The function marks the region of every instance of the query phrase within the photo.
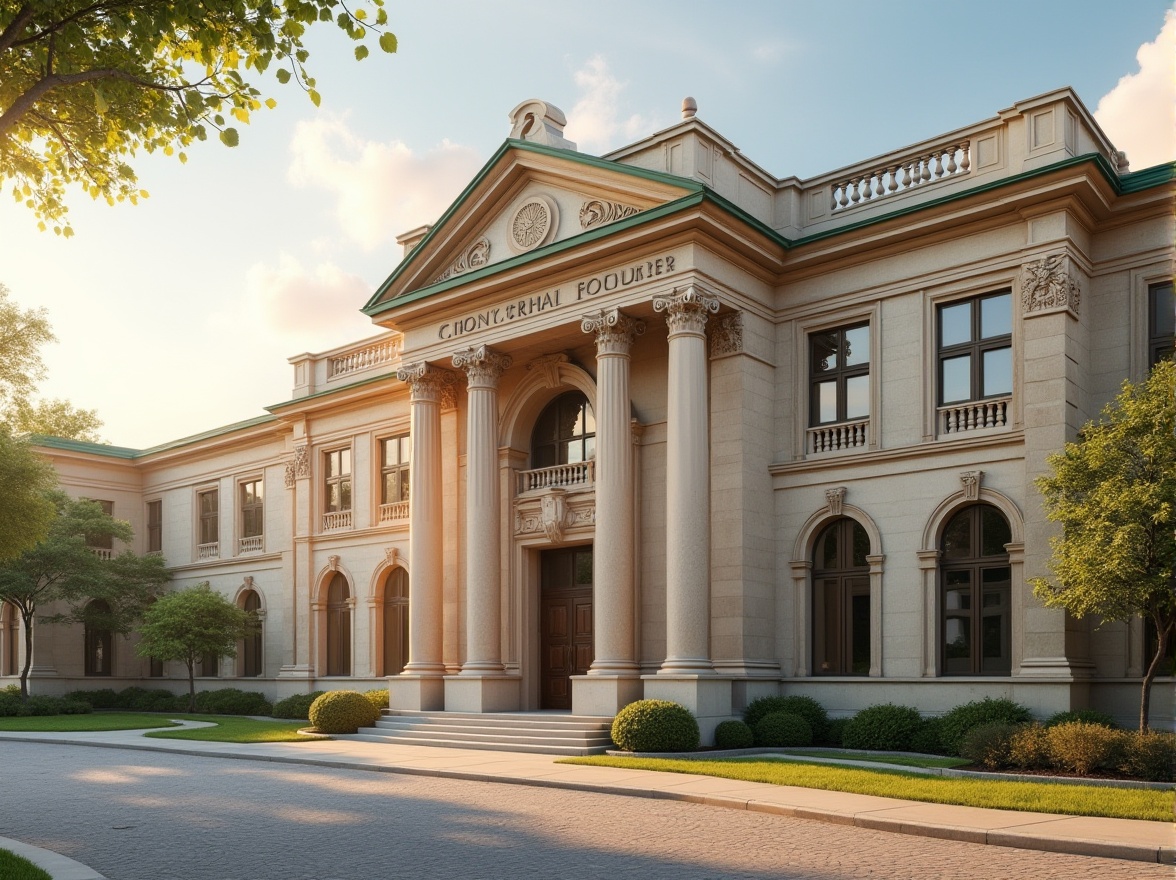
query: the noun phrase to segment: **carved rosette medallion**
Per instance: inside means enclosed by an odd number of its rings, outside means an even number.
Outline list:
[[[1068,257],[1058,254],[1024,265],[1022,275],[1022,305],[1025,313],[1054,311],[1065,308],[1077,316],[1080,302],[1080,284],[1069,272]]]
[[[488,264],[491,250],[491,242],[484,237],[477,240],[463,251],[459,256],[446,270],[433,280],[433,283],[438,283],[454,276],[459,275]]]
[[[623,219],[639,212],[639,208],[616,202],[594,199],[583,202],[579,214],[580,226],[586,230]]]
[[[397,379],[410,385],[412,400],[440,403],[444,405],[444,398],[447,390],[452,394],[457,377],[450,371],[435,367],[423,361],[402,366],[397,372]]]
[[[984,474],[984,471],[968,471],[966,472],[961,472],[959,476],[961,481],[964,497],[968,501],[975,501],[979,500],[979,494]]]
[[[513,247],[520,252],[530,251],[552,240],[555,234],[558,223],[558,210],[554,202],[542,196],[534,196],[523,202],[516,210],[510,224],[510,240]]]
[[[310,476],[310,469],[309,454],[307,445],[303,444],[295,447],[294,452],[294,474],[296,478],[306,478]]]
[[[643,321],[629,317],[614,307],[583,316],[581,325],[582,333],[596,333],[597,355],[627,355],[636,337],[644,333],[646,326]]]
[[[830,516],[841,516],[846,492],[846,487],[837,487],[826,490],[825,495]]]
[[[680,290],[676,289],[670,294],[657,295],[652,299],[655,312],[665,312],[671,336],[678,334],[703,335],[709,314],[717,313],[720,307],[719,299],[691,285]]]
[[[511,366],[513,360],[510,356],[496,352],[483,344],[454,352],[452,358],[454,367],[464,370],[467,376],[469,387],[496,388],[502,373]]]
[[[711,328],[709,336],[710,344],[710,357],[715,358],[744,351],[743,338],[743,312],[734,312],[715,321]]]

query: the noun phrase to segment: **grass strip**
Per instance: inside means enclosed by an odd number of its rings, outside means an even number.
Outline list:
[[[919,757],[907,755],[882,755],[871,753],[819,750],[790,750],[785,754],[789,756],[848,760],[925,768],[951,768],[967,766],[972,762],[966,759],[950,757]]]
[[[216,726],[197,728],[153,731],[144,735],[148,737],[200,741],[247,743],[314,741],[322,738],[299,734],[298,729],[307,726],[306,722],[290,721],[262,721],[234,716],[190,715],[185,714],[174,716],[186,720],[215,722]]]
[[[0,876],[6,880],[53,880],[51,875],[28,860],[5,849],[0,849]]]
[[[743,760],[693,760],[592,756],[560,759],[562,763],[637,769],[710,776],[752,782],[844,792],[918,801],[1009,810],[1171,822],[1176,795],[1173,790],[1148,790],[1029,782],[947,778],[914,774],[896,770],[873,770],[794,762]]]
[[[96,732],[171,727],[176,725],[166,715],[123,712],[105,712],[100,713],[77,715],[0,717],[0,731],[9,732]]]

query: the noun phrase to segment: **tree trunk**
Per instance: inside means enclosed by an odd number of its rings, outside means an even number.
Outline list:
[[[196,709],[195,698],[194,667],[195,663],[193,657],[187,657],[187,662],[189,686],[189,692],[188,713],[195,713]]]
[[[1172,625],[1168,623],[1167,627],[1161,628],[1157,625],[1157,648],[1142,682],[1140,718],[1140,732],[1146,732],[1149,726],[1150,702],[1150,688],[1161,664],[1166,655]]]
[[[28,677],[31,667],[33,651],[33,621],[31,613],[27,614],[21,610],[22,621],[25,637],[25,657],[20,676],[21,698],[26,701],[28,697]]]

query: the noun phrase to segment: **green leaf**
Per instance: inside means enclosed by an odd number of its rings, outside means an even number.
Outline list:
[[[369,51],[366,45],[359,45],[354,48],[354,53],[357,61],[361,61],[369,55]]]
[[[314,89],[309,89],[308,94],[312,102],[316,107],[320,107],[321,98],[320,94]]]
[[[234,128],[225,128],[219,135],[221,142],[230,147],[234,147],[238,145],[239,140],[238,131]]]
[[[283,84],[288,83],[291,77],[291,74],[289,70],[284,68],[279,68],[276,72],[276,76],[279,82]]]
[[[380,36],[379,43],[382,50],[387,53],[395,53],[397,50],[397,40],[394,34],[390,33],[385,33]]]
[[[108,104],[100,90],[96,89],[94,91],[95,105],[95,111],[100,115],[105,115],[108,109]]]

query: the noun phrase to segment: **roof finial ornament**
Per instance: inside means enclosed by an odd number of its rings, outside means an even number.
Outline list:
[[[687,96],[682,100],[682,119],[691,119],[695,117],[698,109],[697,101],[692,97]]]
[[[576,144],[563,137],[564,128],[567,122],[564,113],[555,105],[536,99],[530,99],[518,105],[509,115],[511,123],[511,138],[564,149],[576,150]]]

